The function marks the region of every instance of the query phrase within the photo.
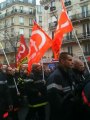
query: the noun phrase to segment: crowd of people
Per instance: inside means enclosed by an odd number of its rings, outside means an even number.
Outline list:
[[[89,115],[90,109],[89,111],[89,106],[85,100],[85,96],[82,96],[82,92],[86,91],[87,95],[90,95],[90,94],[87,94],[90,92],[88,88],[89,88],[89,80],[90,76],[83,62],[78,58],[74,58],[73,56],[66,52],[61,52],[59,58],[59,62],[57,66],[54,71],[50,71],[50,69],[41,69],[43,68],[41,64],[37,63],[38,64],[34,63],[32,66],[32,70],[30,74],[25,66],[25,68],[20,68],[19,70],[15,68],[14,69],[9,66],[2,66],[0,70],[0,120],[20,120],[19,116],[19,112],[22,108],[23,107],[27,107],[28,109],[27,113],[25,116],[25,120],[65,120],[69,119],[70,120],[79,119],[88,120],[90,119]],[[86,87],[84,86],[87,85]]]

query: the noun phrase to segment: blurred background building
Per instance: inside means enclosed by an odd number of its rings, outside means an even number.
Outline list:
[[[67,10],[68,15],[71,20],[75,31],[81,45],[84,52],[85,58],[86,56],[87,61],[90,61],[90,0],[64,0],[65,5]],[[45,8],[44,9],[42,16],[43,14],[42,18],[43,18],[42,22],[42,26],[45,30],[51,37],[52,38],[54,37],[54,33],[57,25],[57,21],[60,15],[61,11],[62,7],[61,9],[61,4],[60,0],[40,0],[41,5]],[[81,51],[74,36],[73,32],[69,32],[71,33],[66,34],[63,39],[62,51],[66,51],[70,53],[75,56],[80,57],[82,59],[83,59]],[[52,55],[52,52],[51,53]]]
[[[0,3],[0,41],[3,46],[4,49],[7,56],[9,62],[11,63],[15,63],[15,58],[17,50],[20,34],[24,34],[27,44],[28,44],[30,35],[31,35],[33,23],[33,19],[37,18],[36,17],[36,8],[35,10],[36,6],[36,0],[7,0],[4,2]],[[6,60],[3,54],[3,52],[0,48],[0,64],[5,64],[6,62]]]
[[[57,25],[57,22],[59,18],[62,8],[60,0],[40,0],[40,5],[36,5],[36,0],[7,0],[4,2],[0,3],[0,41],[2,44],[7,55],[8,59],[10,63],[14,63],[15,61],[15,57],[18,45],[19,38],[20,34],[24,34],[27,44],[28,45],[32,30],[33,24],[32,20],[34,19],[44,30],[53,40],[55,30]],[[65,5],[67,10],[68,15],[71,20],[75,31],[83,50],[85,56],[88,62],[89,60],[90,62],[90,0],[64,0]],[[72,54],[72,55],[80,58],[83,59],[82,54],[75,37],[72,31],[71,33],[66,34],[63,39],[63,42],[61,51],[66,51]],[[52,60],[53,56],[52,50],[50,49],[44,54],[43,58],[44,62],[48,62]],[[1,49],[0,50],[0,64],[2,64],[6,63],[6,62],[5,58]]]

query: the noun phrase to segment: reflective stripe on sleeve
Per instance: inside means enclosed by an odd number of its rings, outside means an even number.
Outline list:
[[[70,86],[64,87],[61,86],[63,85],[59,85],[55,83],[53,83],[47,86],[47,90],[49,90],[53,88],[56,88],[58,90],[62,90],[60,91],[66,92],[71,90],[71,87]]]
[[[6,84],[7,83],[7,79],[6,81],[0,81],[0,84]]]
[[[49,90],[53,88],[55,88],[59,90],[63,90],[62,85],[58,85],[58,84],[53,83],[47,86],[47,90]]]
[[[33,79],[24,79],[24,82],[33,82]]]

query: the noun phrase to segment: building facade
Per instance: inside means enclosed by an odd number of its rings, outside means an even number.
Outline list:
[[[66,7],[68,15],[72,22],[74,29],[75,32],[82,48],[85,56],[89,62],[90,60],[90,0],[64,0],[64,3]],[[57,21],[60,15],[62,9],[60,0],[40,0],[40,2],[43,6],[44,7],[43,16],[43,22],[42,20],[43,25],[42,26],[50,36],[53,40],[54,35],[54,31],[55,31],[57,25]],[[75,34],[73,32],[69,32],[71,33],[66,34],[63,39],[62,50],[62,51],[66,51],[70,53],[74,56],[81,57],[79,58],[83,59],[81,50],[79,46],[75,37]],[[51,51],[51,53],[50,56],[52,53]]]
[[[0,3],[0,41],[3,46],[3,50],[4,49],[7,56],[9,62],[11,63],[15,63],[15,58],[18,45],[18,41],[21,39],[19,39],[21,34],[22,34],[26,37],[25,38],[27,45],[28,45],[30,35],[31,35],[33,23],[33,19],[37,18],[36,17],[36,12],[35,14],[36,10],[35,8],[36,6],[36,0],[7,0],[4,2]],[[6,60],[3,54],[3,52],[1,48],[0,50],[0,64],[5,64],[6,62]]]

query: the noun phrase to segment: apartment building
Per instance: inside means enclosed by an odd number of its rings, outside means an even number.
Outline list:
[[[17,49],[19,42],[20,38],[19,40],[21,34],[22,34],[26,37],[25,38],[27,45],[28,45],[30,35],[31,35],[32,30],[33,22],[32,20],[36,18],[36,12],[35,14],[36,10],[35,11],[36,4],[36,0],[7,0],[4,2],[0,3],[0,41],[2,45],[7,57],[10,64],[13,63],[15,63],[15,58]],[[6,60],[1,47],[0,52],[0,64],[5,64],[6,62]]]
[[[66,7],[68,15],[72,22],[74,29],[75,32],[82,48],[85,56],[88,62],[89,60],[90,62],[90,0],[64,0],[64,3]],[[61,8],[61,4],[60,0],[40,0],[40,2],[43,6],[44,7],[43,16],[42,26],[51,38],[55,37],[54,36],[54,32],[56,28],[57,24],[57,21],[60,15],[62,7]],[[69,32],[71,33],[66,34],[63,39],[62,50],[62,51],[66,51],[70,53],[74,56],[79,57],[82,59],[83,59],[81,50],[79,46],[75,37],[75,34],[73,32]],[[51,53],[49,53],[50,56],[48,57],[52,57],[52,50]]]
[[[40,5],[36,5],[36,21],[42,28],[42,15],[44,8],[44,7]]]

